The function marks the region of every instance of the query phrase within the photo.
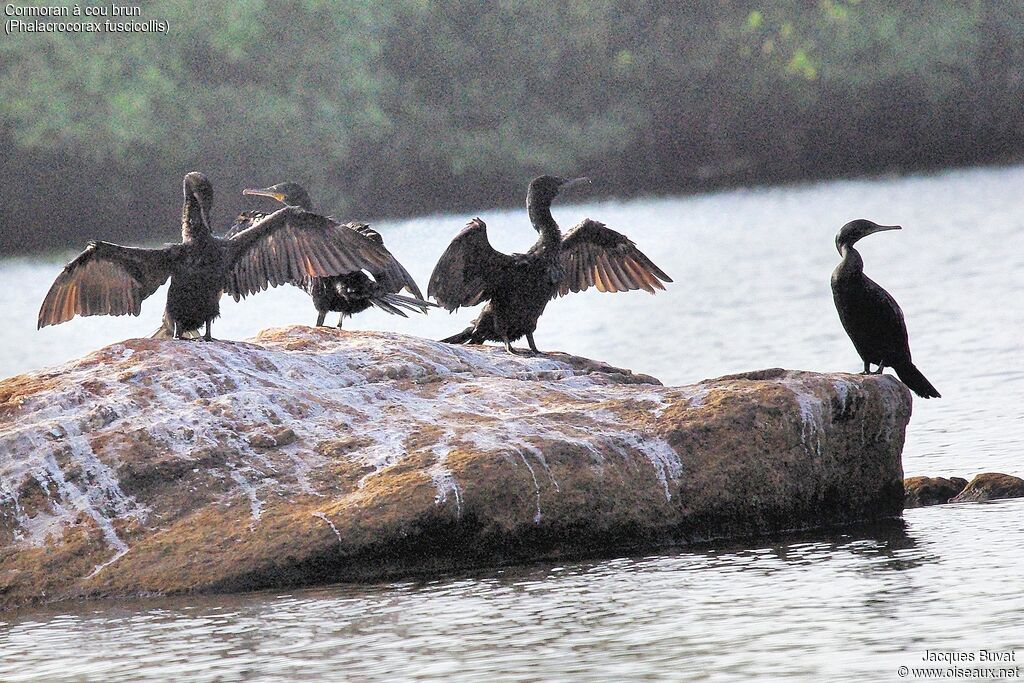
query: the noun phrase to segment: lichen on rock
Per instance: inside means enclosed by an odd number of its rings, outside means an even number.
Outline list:
[[[232,590],[372,578],[479,564],[601,552],[618,547],[695,541],[873,519],[900,514],[903,496],[900,455],[910,411],[910,393],[893,377],[769,370],[709,380],[690,387],[663,387],[653,378],[567,354],[516,358],[497,348],[453,346],[409,336],[295,326],[265,331],[251,341],[206,343],[135,339],[109,346],[73,363],[0,381],[0,606],[81,596]]]

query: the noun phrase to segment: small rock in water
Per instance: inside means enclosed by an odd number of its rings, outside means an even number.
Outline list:
[[[938,477],[917,476],[904,479],[905,497],[904,508],[907,509],[946,503],[959,494],[968,484],[966,479],[959,477]]]
[[[960,494],[949,502],[976,502],[999,499],[1024,497],[1024,479],[1003,473],[985,473],[975,476]]]

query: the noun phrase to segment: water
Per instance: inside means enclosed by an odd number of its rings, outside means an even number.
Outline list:
[[[915,666],[926,649],[1015,649],[1024,661],[1024,630],[1020,629],[1024,500],[907,511],[904,527],[867,529],[579,563],[496,570],[420,583],[337,587],[292,593],[115,604],[94,603],[12,616],[0,630],[0,680],[191,678],[196,680],[434,678],[460,680],[773,678],[897,680],[897,666]],[[625,232],[676,280],[666,293],[578,294],[551,303],[536,336],[541,349],[571,351],[654,375],[671,385],[762,367],[857,371],[861,365],[835,314],[827,279],[838,258],[832,240],[840,225],[856,216],[905,226],[902,232],[871,236],[859,245],[868,274],[892,292],[907,315],[915,361],[945,398],[916,402],[904,456],[906,474],[971,476],[984,470],[1021,474],[1024,451],[1024,306],[1024,167],[947,172],[934,176],[820,183],[806,186],[734,191],[684,198],[555,206],[554,217],[568,227],[587,214]],[[111,342],[151,332],[159,323],[164,292],[147,301],[141,318],[93,318],[35,332],[37,306],[60,266],[61,259],[14,259],[0,266],[0,307],[8,314],[0,335],[0,377],[60,362]],[[215,335],[241,339],[269,326],[312,321],[316,316],[304,293],[282,287],[238,304],[225,298]],[[390,247],[424,287],[434,261],[468,217],[432,217],[379,225]],[[462,328],[476,313],[472,310],[405,320],[370,311],[345,325],[354,329],[390,329],[437,338]],[[534,240],[522,210],[485,212],[491,243],[504,251],[523,251]]]

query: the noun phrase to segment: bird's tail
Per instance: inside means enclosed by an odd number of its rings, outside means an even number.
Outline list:
[[[173,339],[173,323],[165,312],[161,326],[151,336],[152,339],[161,339],[166,340]],[[198,329],[185,332],[182,336],[188,339],[194,339],[200,337],[201,335]]]
[[[389,313],[404,317],[408,317],[405,311],[416,312],[426,314],[431,307],[437,307],[437,305],[419,298],[392,293],[380,294],[372,297],[371,302],[379,308]]]
[[[173,331],[165,326],[166,325],[161,325],[151,336],[152,339],[158,339],[167,340],[173,338]]]
[[[916,367],[913,363],[909,362],[893,368],[900,379],[904,384],[920,397],[924,398],[941,397],[941,395],[929,381]]]
[[[475,330],[475,326],[471,325],[461,332],[439,341],[444,343],[455,344],[464,344],[470,342],[473,336]]]

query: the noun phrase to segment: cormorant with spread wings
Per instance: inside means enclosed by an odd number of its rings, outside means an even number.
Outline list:
[[[426,313],[428,308],[436,305],[423,300],[422,294],[411,275],[386,249],[381,235],[364,223],[350,222],[341,225],[361,234],[378,245],[391,258],[384,267],[369,269],[370,276],[360,271],[329,277],[304,277],[292,283],[308,292],[318,313],[317,326],[323,325],[328,311],[340,312],[338,325],[340,329],[345,318],[375,306],[386,312],[407,318],[406,311]],[[313,211],[312,202],[306,190],[298,183],[284,182],[262,189],[244,189],[243,194],[269,197],[287,206],[297,207],[305,211]],[[257,211],[245,211],[240,214],[226,236],[230,237],[265,217],[265,213]],[[412,296],[398,294],[404,287]]]
[[[182,242],[155,249],[131,248],[95,240],[59,274],[42,303],[38,319],[39,328],[68,321],[76,315],[139,315],[142,302],[170,278],[164,319],[175,338],[205,325],[204,339],[210,341],[212,320],[219,316],[219,301],[223,291],[238,299],[275,286],[307,277],[324,277],[383,267],[392,257],[378,245],[361,234],[321,216],[290,207],[280,209],[227,239],[213,236],[209,219],[214,189],[205,175],[191,171],[183,179]]]
[[[652,294],[672,280],[625,236],[596,221],[585,219],[563,236],[550,211],[551,203],[561,190],[578,183],[589,182],[587,178],[568,179],[546,175],[534,179],[529,185],[527,203],[530,220],[540,239],[526,253],[509,255],[496,251],[488,242],[485,223],[478,218],[473,220],[451,243],[435,267],[428,284],[428,294],[449,311],[487,301],[487,305],[467,329],[442,341],[455,344],[470,343],[479,344],[486,340],[503,342],[508,353],[517,353],[510,344],[525,335],[532,352],[539,353],[533,337],[539,319],[550,299],[596,286],[601,292],[616,292],[642,289]]]

